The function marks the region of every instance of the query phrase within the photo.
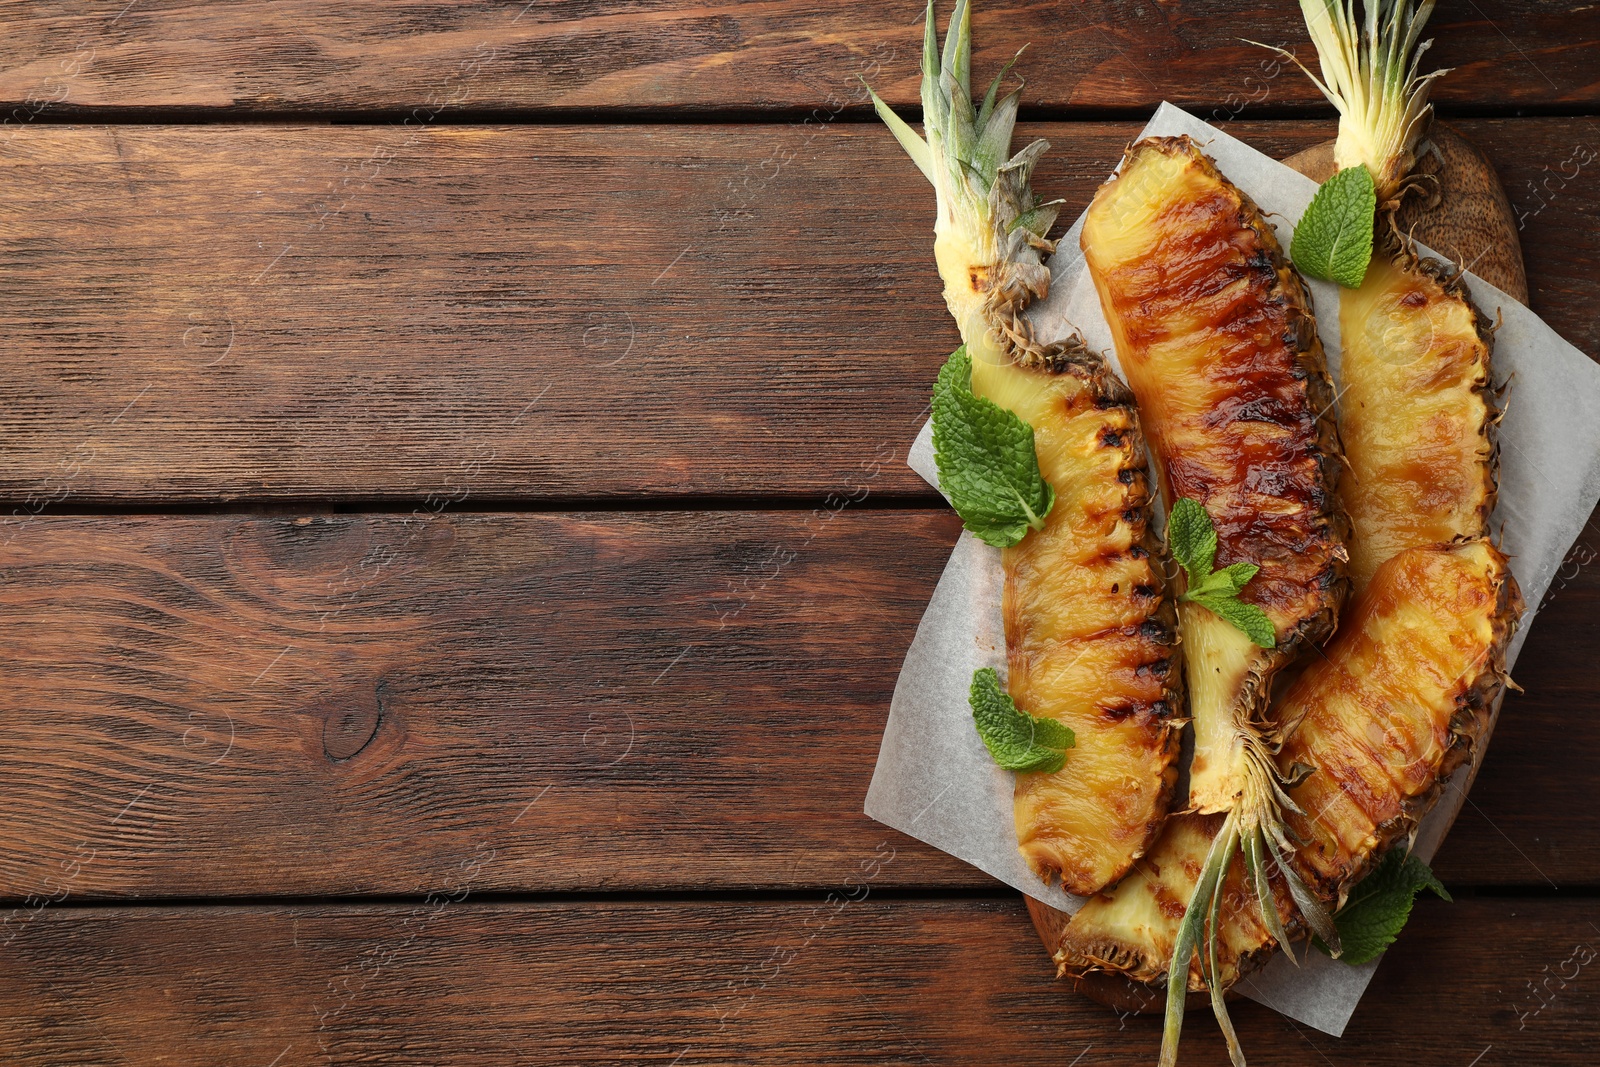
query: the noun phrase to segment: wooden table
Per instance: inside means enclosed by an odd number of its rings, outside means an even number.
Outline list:
[[[902,463],[938,364],[955,343],[932,264],[930,191],[862,104],[861,73],[898,105],[914,104],[918,3],[810,5],[784,0],[582,2],[61,0],[4,4],[0,202],[3,490],[0,832],[0,1063],[30,1065],[1059,1063],[1151,1064],[1158,1022],[1112,1015],[1055,982],[1016,893],[859,813],[899,663],[958,530],[953,517]],[[1244,1002],[1234,1013],[1255,1064],[1589,1064],[1600,1037],[1600,825],[1592,755],[1600,746],[1600,532],[1590,527],[1538,621],[1473,798],[1436,865],[1457,903],[1424,900],[1341,1041]],[[1309,48],[1292,2],[982,4],[975,20],[980,74],[1029,41],[1026,129],[1056,144],[1036,182],[1078,211],[1158,100],[1179,101],[1280,157],[1331,135],[1330,112],[1302,77],[1236,37]],[[1518,0],[1446,0],[1435,19],[1439,109],[1491,156],[1519,213],[1535,309],[1583,350],[1600,352],[1600,8]],[[1215,1029],[1197,1016],[1184,1063],[1224,1063]]]

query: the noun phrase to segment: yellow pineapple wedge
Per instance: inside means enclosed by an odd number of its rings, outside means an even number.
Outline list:
[[[1503,556],[1484,539],[1406,549],[1379,567],[1368,587],[1347,609],[1339,634],[1290,686],[1275,710],[1292,729],[1275,759],[1286,775],[1292,771],[1299,784],[1289,786],[1288,830],[1301,843],[1289,859],[1300,878],[1324,899],[1336,902],[1393,840],[1409,831],[1446,776],[1467,754],[1504,679],[1504,652],[1522,603]],[[1173,816],[1153,849],[1115,889],[1090,899],[1067,926],[1055,956],[1061,974],[1118,973],[1151,985],[1164,980],[1188,897],[1221,825],[1217,817]],[[1274,938],[1253,897],[1235,892],[1223,903],[1216,981],[1226,986],[1270,956]],[[1285,924],[1291,913],[1284,885],[1273,876],[1273,895]],[[1189,973],[1189,989],[1204,988],[1197,964]],[[1235,863],[1229,885],[1243,881],[1242,864]]]
[[[1080,351],[1060,356],[1050,367],[975,365],[973,390],[1012,410],[1033,426],[1041,474],[1055,489],[1057,501],[1040,529],[1001,553],[1005,573],[1004,614],[1010,694],[1020,707],[1070,726],[1077,739],[1061,772],[1017,774],[1014,813],[1019,849],[1037,874],[1080,894],[1092,893],[1122,876],[1159,830],[1176,777],[1180,675],[1175,662],[1175,618],[1157,563],[1159,549],[1151,530],[1143,439],[1127,391],[1099,358]]]
[[[1496,495],[1489,430],[1496,413],[1489,402],[1490,356],[1487,324],[1467,297],[1460,280],[1447,277],[1435,263],[1419,261],[1403,249],[1381,244],[1360,289],[1342,292],[1340,319],[1342,341],[1340,427],[1350,472],[1340,489],[1352,523],[1349,572],[1358,589],[1367,582],[1379,565],[1404,548],[1484,535]]]
[[[1290,687],[1275,710],[1292,729],[1278,755],[1280,766],[1303,768],[1288,793],[1299,810],[1288,813],[1289,828],[1301,843],[1291,860],[1304,881],[1320,896],[1342,905],[1349,889],[1392,842],[1410,833],[1452,771],[1471,754],[1488,721],[1491,707],[1505,681],[1504,652],[1524,604],[1504,556],[1484,538],[1404,550],[1381,565],[1367,589],[1352,605],[1339,635]]]
[[[1430,806],[1444,777],[1468,757],[1488,726],[1505,681],[1500,656],[1523,606],[1516,582],[1487,538],[1497,487],[1490,329],[1455,268],[1422,258],[1395,220],[1404,200],[1427,201],[1427,183],[1414,176],[1418,145],[1432,120],[1429,87],[1444,71],[1421,74],[1418,59],[1429,42],[1417,43],[1433,7],[1431,0],[1368,0],[1364,29],[1351,8],[1301,0],[1323,77],[1311,77],[1341,113],[1333,155],[1337,169],[1364,167],[1372,177],[1377,203],[1372,259],[1358,289],[1340,291],[1342,405],[1339,418],[1351,469],[1344,495],[1352,518],[1351,573],[1358,587],[1404,561],[1410,584],[1393,595],[1443,602],[1452,596],[1479,626],[1471,641],[1495,650],[1489,660],[1448,681],[1459,688],[1452,718],[1416,721],[1417,708],[1400,708],[1395,700],[1455,663],[1424,615],[1405,615],[1405,605],[1379,603],[1372,588],[1360,599],[1362,613],[1391,620],[1389,631],[1371,639],[1404,643],[1414,656],[1385,678],[1379,651],[1340,636],[1345,659],[1312,666],[1321,683],[1310,696],[1297,686],[1287,694],[1278,713],[1293,730],[1280,756],[1315,768],[1292,792],[1306,812],[1292,823],[1309,844],[1294,857],[1295,868],[1323,898],[1342,904],[1351,886]],[[1430,545],[1437,558],[1427,567],[1415,553]],[[1380,676],[1338,683],[1332,674]]]
[[[1249,562],[1261,567],[1240,598],[1264,610],[1278,631],[1275,647],[1261,648],[1230,623],[1197,604],[1181,604],[1179,615],[1195,741],[1189,803],[1198,813],[1229,812],[1245,792],[1251,724],[1263,721],[1271,678],[1278,669],[1331,632],[1344,594],[1343,518],[1335,504],[1339,451],[1323,354],[1304,289],[1258,208],[1186,137],[1143,140],[1128,150],[1120,174],[1100,188],[1088,212],[1080,240],[1151,445],[1169,507],[1181,497],[1198,501],[1217,527],[1217,567]]]
[[[1172,814],[1154,846],[1116,887],[1089,899],[1066,926],[1054,956],[1060,975],[1083,979],[1099,975],[1119,976],[1152,986],[1165,984],[1183,917],[1205,867],[1205,862],[1223,826],[1225,815]],[[1216,948],[1217,982],[1223,989],[1271,955],[1275,936],[1260,912],[1259,897],[1246,857],[1237,855],[1230,861],[1221,896],[1219,941]],[[1279,878],[1272,878],[1271,890],[1278,923],[1287,929],[1298,928],[1292,900]],[[1208,988],[1198,952],[1191,961],[1186,988],[1196,993]],[[1153,990],[1143,1002],[1159,1006],[1162,996]]]
[[[1050,274],[1043,261],[1060,202],[1038,201],[1030,185],[1031,172],[1048,145],[1041,140],[1010,153],[1021,91],[999,95],[1003,70],[979,102],[971,97],[970,6],[959,0],[939,51],[932,0],[928,0],[922,58],[925,132],[921,136],[874,95],[876,111],[936,191],[934,251],[948,305],[970,358],[970,388],[1031,424],[1041,474],[1055,492],[1055,504],[1020,542],[1003,550],[1009,695],[1023,711],[1067,724],[1076,736],[1060,772],[1017,774],[1014,811],[1019,849],[1035,872],[1077,894],[1092,893],[1120,877],[1153,840],[1168,810],[1182,722],[1181,677],[1176,664],[1175,616],[1150,527],[1152,515],[1143,439],[1131,398],[1100,357],[1076,338],[1045,343],[1035,336],[1023,311],[1048,293]]]

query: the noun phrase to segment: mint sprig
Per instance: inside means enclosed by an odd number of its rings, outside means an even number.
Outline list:
[[[1018,543],[1030,529],[1041,529],[1054,503],[1056,494],[1040,473],[1032,427],[1014,413],[971,391],[971,360],[964,345],[954,351],[941,370],[933,393],[933,436],[940,486],[970,532],[992,546],[1004,548]]]
[[[1377,957],[1393,942],[1408,920],[1417,894],[1426,888],[1444,900],[1451,901],[1451,896],[1426,864],[1404,850],[1394,849],[1385,855],[1377,867],[1354,888],[1343,909],[1334,916],[1342,947],[1341,961],[1353,965],[1365,963]],[[1327,947],[1318,938],[1317,947],[1327,953]]]
[[[1260,647],[1273,648],[1276,642],[1275,626],[1260,608],[1237,599],[1244,587],[1259,571],[1258,564],[1236,563],[1219,570],[1213,570],[1218,541],[1212,520],[1202,505],[1193,499],[1181,498],[1174,505],[1169,516],[1167,531],[1170,550],[1187,574],[1188,587],[1181,600],[1199,604],[1238,628]]]
[[[969,699],[976,729],[997,764],[1003,768],[1016,771],[1057,772],[1064,766],[1065,750],[1075,745],[1075,735],[1070,728],[1054,720],[1033,716],[1017,708],[1011,697],[1001,688],[996,671],[990,667],[974,672]]]
[[[1291,255],[1294,263],[1303,274],[1354,289],[1361,286],[1372,252],[1377,199],[1373,177],[1364,164],[1337,171],[1321,185],[1295,229],[1291,244]]]

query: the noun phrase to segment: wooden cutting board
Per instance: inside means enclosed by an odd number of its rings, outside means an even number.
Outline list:
[[[1526,305],[1529,298],[1516,220],[1502,186],[1491,164],[1477,148],[1443,122],[1435,122],[1419,151],[1416,172],[1436,186],[1437,195],[1409,197],[1397,216],[1400,227],[1425,245],[1476,274]],[[1122,1013],[1164,1009],[1165,992],[1115,975],[1097,975],[1073,980],[1078,991]],[[1025,904],[1048,953],[1053,957],[1070,915],[1028,896]],[[1332,139],[1284,159],[1285,164],[1320,183],[1334,173]],[[1476,775],[1493,729],[1493,718],[1473,758],[1468,780]],[[1186,1006],[1189,1010],[1209,1002],[1206,993],[1190,993]]]

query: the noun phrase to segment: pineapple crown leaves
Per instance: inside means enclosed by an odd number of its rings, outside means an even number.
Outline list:
[[[1421,58],[1433,42],[1419,40],[1436,3],[1432,0],[1362,0],[1364,19],[1356,16],[1355,0],[1299,0],[1323,76],[1314,75],[1297,57],[1281,48],[1271,48],[1295,62],[1339,112],[1340,121],[1334,159],[1341,169],[1365,163],[1376,181],[1379,202],[1387,202],[1397,194],[1416,162],[1414,152],[1433,110],[1428,101],[1431,82],[1448,70],[1420,74]]]
[[[876,112],[939,194],[960,216],[987,220],[993,225],[1004,262],[1015,260],[1022,244],[1047,253],[1055,247],[1045,238],[1056,219],[1062,201],[1036,203],[1029,183],[1034,165],[1049,146],[1042,139],[1009,156],[1022,88],[1000,97],[1000,86],[1018,57],[1006,62],[975,109],[971,93],[971,9],[968,0],[959,0],[949,22],[942,51],[938,48],[934,2],[928,0],[923,45],[921,92],[926,140],[867,87]]]

